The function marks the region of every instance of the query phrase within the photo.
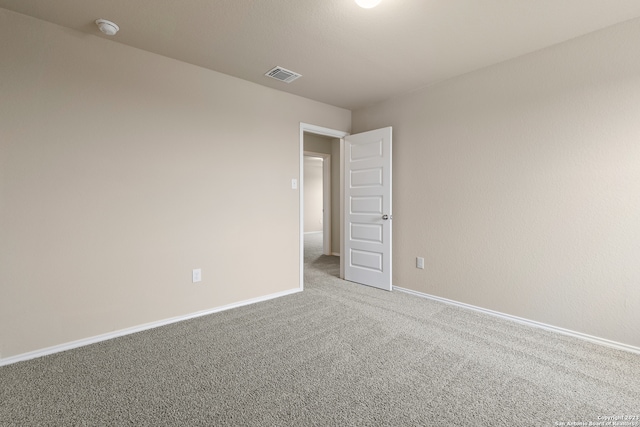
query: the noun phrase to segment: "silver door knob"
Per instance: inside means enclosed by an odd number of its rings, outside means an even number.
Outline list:
[[[386,214],[385,213],[382,217],[383,220],[387,220],[392,219],[392,216]]]

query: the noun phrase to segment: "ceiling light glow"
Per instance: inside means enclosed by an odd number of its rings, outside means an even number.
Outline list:
[[[372,8],[378,5],[381,1],[382,0],[355,0],[358,5],[363,8],[368,9]]]

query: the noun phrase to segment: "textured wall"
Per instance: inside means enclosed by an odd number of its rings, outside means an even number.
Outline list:
[[[350,129],[351,112],[308,100],[0,9],[0,226],[0,359],[35,350],[299,287],[299,192],[291,189],[291,178],[299,178],[299,122],[345,130]],[[191,269],[202,268],[203,283],[191,284]]]
[[[392,125],[394,129],[394,285],[640,347],[640,124],[640,55],[636,52],[640,33],[640,20],[633,20],[571,41],[354,112],[353,121],[354,132]],[[415,256],[425,256],[426,269],[415,269]]]

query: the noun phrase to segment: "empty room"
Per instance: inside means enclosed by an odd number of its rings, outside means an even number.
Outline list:
[[[640,425],[640,0],[117,0],[0,0],[0,426],[149,425],[348,426],[352,425],[489,426]]]

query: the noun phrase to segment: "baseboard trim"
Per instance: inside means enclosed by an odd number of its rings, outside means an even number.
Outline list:
[[[305,235],[310,234],[320,234],[324,232],[322,231],[311,231],[309,232],[304,232]]]
[[[303,291],[299,287],[291,290],[276,293],[214,308],[200,311],[181,316],[174,317],[154,322],[152,322],[108,333],[53,346],[5,358],[0,360],[0,366],[4,366],[72,349],[143,331],[190,319],[199,317],[240,307],[270,300],[297,293]]]
[[[393,290],[397,290],[403,292],[420,297],[471,310],[483,313],[522,324],[547,330],[609,347],[634,353],[640,354],[640,347],[630,345],[598,337],[566,329],[527,319],[503,313],[440,297],[400,287],[393,286]]]
[[[339,257],[341,256],[339,252],[332,252],[332,254],[330,255],[334,256]]]

